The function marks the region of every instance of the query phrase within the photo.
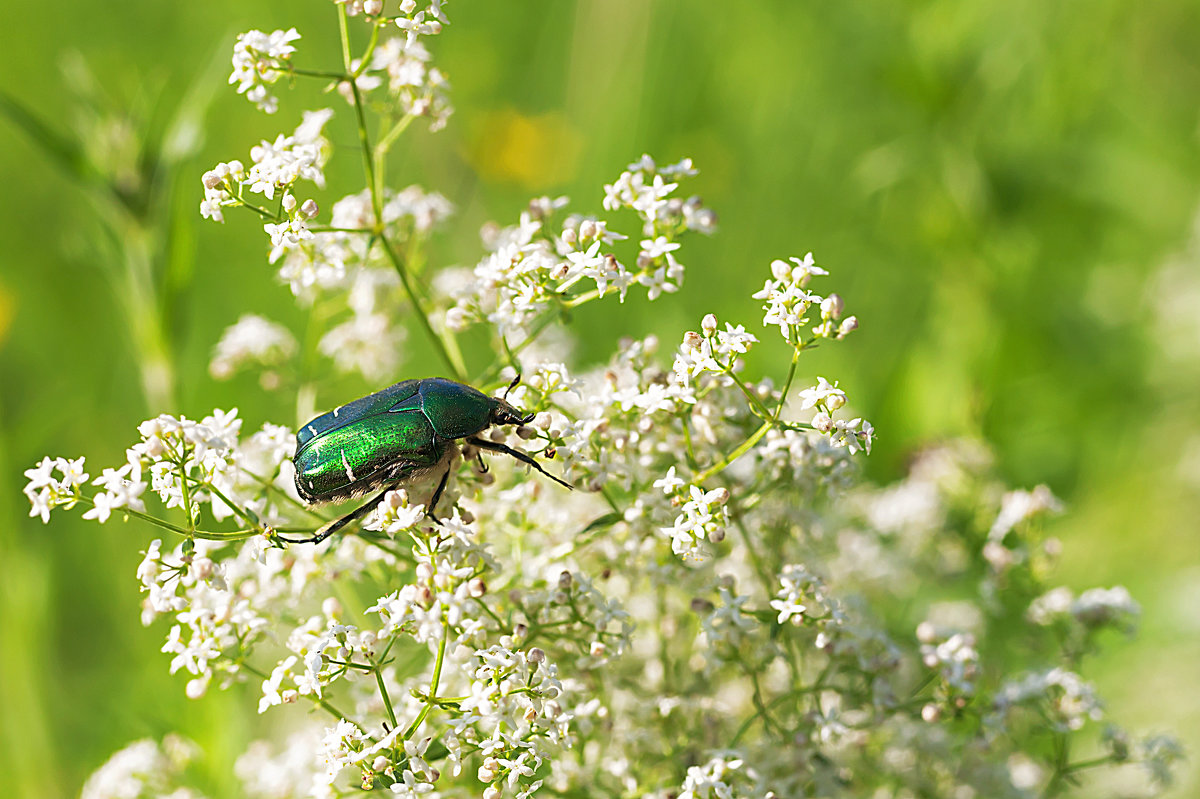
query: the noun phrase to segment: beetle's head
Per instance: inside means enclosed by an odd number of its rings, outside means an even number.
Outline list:
[[[524,413],[503,399],[493,398],[495,403],[491,416],[491,424],[496,425],[516,425],[527,424],[532,421],[535,415],[534,413]]]

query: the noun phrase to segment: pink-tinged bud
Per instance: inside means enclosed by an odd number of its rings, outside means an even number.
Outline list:
[[[528,652],[528,660],[533,663],[538,664],[543,663],[546,659],[546,653],[541,648],[535,647]]]
[[[215,170],[211,170],[204,173],[202,177],[202,181],[205,188],[210,190],[215,189],[221,186],[223,182],[223,178]]]
[[[694,331],[689,331],[685,333],[683,343],[686,348],[693,350],[697,350],[701,347],[703,339],[700,335]]]
[[[293,704],[298,702],[299,694],[297,690],[293,689],[287,689],[280,693],[282,704]]]
[[[363,7],[365,14],[372,16],[377,16],[381,14],[383,9],[383,4],[382,0],[364,0]]]
[[[313,199],[306,199],[300,208],[301,215],[306,219],[311,219],[316,217],[319,212],[319,206]]]
[[[708,532],[707,537],[708,541],[715,544],[723,541],[726,536],[726,532],[724,528],[720,527],[716,527]]]
[[[563,570],[559,575],[557,583],[560,590],[567,590],[571,587],[573,580],[571,572]]]
[[[710,336],[717,330],[717,320],[714,314],[710,313],[703,317],[701,326],[706,335]]]
[[[858,328],[858,321],[855,316],[851,316],[842,321],[838,329],[838,338],[843,338]]]
[[[931,703],[923,706],[921,712],[921,716],[924,721],[928,723],[935,723],[941,719],[941,709],[936,705]]]
[[[518,437],[523,440],[530,440],[537,434],[533,427],[526,425],[521,425],[516,428],[515,432]]]
[[[715,606],[711,601],[701,598],[693,598],[690,603],[691,610],[696,613],[711,613]]]
[[[599,641],[595,641],[590,644],[589,652],[592,657],[604,657],[607,653],[607,648],[605,644]]]
[[[579,229],[579,234],[582,239],[586,240],[591,239],[595,239],[599,233],[599,229],[595,220],[585,219],[580,222]]]
[[[535,426],[543,430],[549,430],[552,424],[552,418],[550,414],[544,411],[537,414],[533,422]]]
[[[573,228],[567,228],[562,231],[561,237],[562,241],[568,246],[574,248],[579,239],[579,234]]]
[[[836,293],[830,295],[822,301],[821,306],[822,315],[824,318],[839,319],[844,309],[844,304],[842,298]]]
[[[719,487],[708,493],[713,497],[714,501],[720,505],[725,505],[730,498],[730,493],[726,487]]]
[[[820,432],[828,434],[834,429],[834,424],[832,418],[827,414],[823,412],[816,413],[812,420],[813,427]]]
[[[485,581],[480,578],[474,578],[468,585],[468,591],[471,596],[475,598],[481,598],[487,593],[487,587]]]

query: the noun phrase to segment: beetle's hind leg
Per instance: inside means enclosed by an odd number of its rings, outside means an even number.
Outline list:
[[[530,466],[561,485],[569,489],[574,489],[574,486],[548,472],[528,454],[502,444],[478,438],[473,437],[465,440],[470,444],[480,449],[504,453]]]
[[[364,516],[376,507],[395,486],[390,486],[372,499],[357,508],[348,514],[326,524],[317,530],[312,537],[304,539],[281,539],[290,544],[300,544],[309,543],[316,544],[321,542],[350,523]]]

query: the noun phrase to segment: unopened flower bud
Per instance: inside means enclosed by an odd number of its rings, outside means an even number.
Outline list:
[[[377,16],[382,13],[383,8],[383,4],[382,0],[364,0],[363,7],[365,14],[372,16]]]
[[[290,193],[283,194],[281,201],[281,205],[284,211],[290,214],[292,212],[296,209],[298,202],[295,197],[295,196]]]
[[[714,314],[710,313],[703,316],[701,327],[707,335],[711,335],[717,330],[717,320]]]
[[[201,580],[208,580],[212,576],[214,568],[214,564],[212,560],[206,557],[200,557],[195,560],[193,567],[196,577]]]
[[[570,571],[563,570],[559,575],[557,583],[560,590],[568,590],[571,586],[573,578]]]
[[[298,702],[299,694],[297,690],[293,689],[286,689],[280,693],[282,704],[293,704]]]
[[[383,755],[379,755],[373,760],[371,767],[373,771],[379,772],[383,772],[389,767],[390,763],[389,759]]]
[[[838,338],[843,338],[858,328],[858,319],[854,316],[850,316],[841,322],[838,329]]]
[[[422,561],[417,564],[415,571],[416,576],[419,581],[426,582],[433,576],[433,567],[428,561]]]
[[[468,593],[475,598],[479,598],[485,595],[487,590],[486,584],[484,580],[480,578],[473,578],[468,584]]]
[[[839,393],[835,393],[829,395],[825,400],[826,405],[830,411],[835,411],[841,408],[845,405],[846,401],[844,394]]]
[[[711,613],[715,606],[710,600],[697,597],[692,599],[690,603],[691,610],[696,613]]]
[[[304,201],[304,202],[300,207],[300,214],[306,219],[311,219],[316,217],[319,212],[319,205],[311,198]]]
[[[941,718],[941,710],[937,705],[930,703],[923,706],[921,712],[921,717],[925,722],[932,723],[939,721]]]
[[[223,182],[223,178],[215,170],[211,170],[204,173],[202,181],[206,189],[215,189],[221,186]]]
[[[703,339],[700,335],[694,331],[689,331],[684,334],[683,344],[686,349],[697,350],[701,347]]]
[[[936,628],[930,621],[921,621],[916,628],[916,635],[917,639],[920,643],[929,644],[933,642],[936,638]]]
[[[710,530],[707,535],[707,539],[712,543],[720,543],[726,538],[726,530],[722,527],[717,527]]]
[[[533,647],[528,654],[528,659],[530,663],[540,664],[546,660],[546,653],[540,647]]]
[[[523,623],[519,623],[514,627],[513,634],[514,639],[522,639],[526,637],[528,633],[528,627]]]
[[[581,221],[579,228],[579,234],[584,239],[593,239],[597,237],[599,233],[599,228],[595,220],[589,219],[585,219]]]
[[[826,318],[839,319],[844,309],[844,304],[842,298],[836,293],[830,295],[822,301],[821,306],[822,316]]]
[[[500,789],[493,785],[489,785],[483,790],[482,799],[501,799],[502,793]]]
[[[334,597],[328,597],[322,601],[322,613],[328,618],[337,618],[341,616],[342,612],[342,606],[338,599]]]
[[[607,652],[607,648],[605,644],[599,641],[593,641],[590,646],[589,652],[592,657],[601,657],[605,656]]]
[[[830,433],[834,428],[834,424],[832,418],[827,414],[823,412],[819,412],[812,418],[812,424],[815,429],[822,433]]]
[[[777,259],[771,262],[771,272],[776,281],[782,282],[786,282],[790,280],[791,272],[791,265],[782,260]]]

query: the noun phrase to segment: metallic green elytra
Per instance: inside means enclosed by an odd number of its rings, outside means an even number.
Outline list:
[[[311,504],[339,501],[382,490],[381,496],[321,529],[312,538],[292,543],[317,542],[370,511],[387,491],[440,471],[442,478],[428,506],[431,513],[445,486],[460,440],[479,448],[509,454],[569,488],[568,484],[549,474],[527,454],[477,436],[495,425],[527,424],[534,415],[524,414],[503,399],[494,398],[464,384],[443,378],[408,379],[339,407],[310,421],[299,430],[294,458],[296,490],[304,501]]]

